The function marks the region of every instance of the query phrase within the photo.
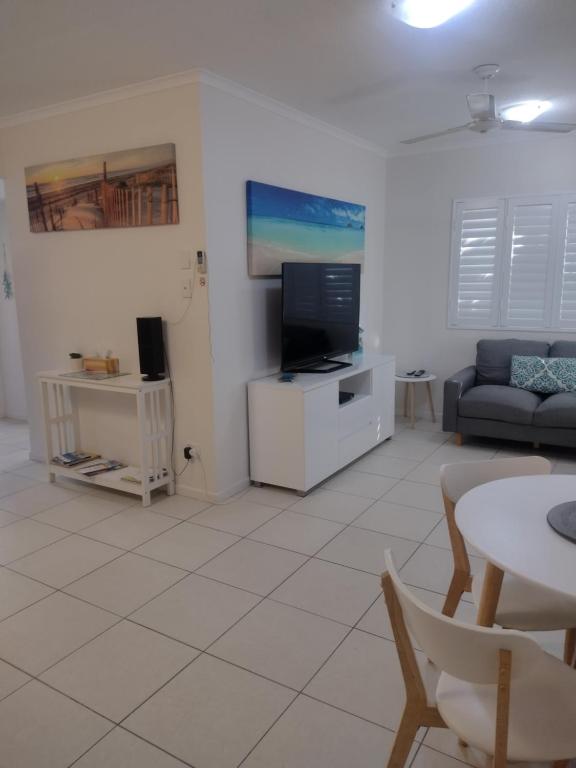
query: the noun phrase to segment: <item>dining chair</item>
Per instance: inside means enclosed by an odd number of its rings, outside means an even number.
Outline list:
[[[386,570],[382,577],[382,586],[393,631],[406,690],[405,707],[388,762],[388,768],[404,768],[419,726],[448,728],[458,736],[460,741],[493,757],[492,768],[506,768],[507,761],[530,761],[554,762],[555,768],[565,767],[576,752],[576,671],[542,649],[528,634],[516,631],[465,624],[431,609],[415,597],[404,585],[397,574],[390,550],[385,553]],[[409,631],[429,660],[422,665],[435,665],[438,676],[435,691],[428,692],[411,642]]]
[[[522,476],[551,474],[551,463],[543,457],[531,456],[526,457],[467,462],[443,465],[440,469],[440,481],[453,557],[453,574],[442,612],[449,617],[454,615],[464,592],[472,592],[475,604],[479,606],[483,583],[483,574],[472,576],[465,542],[456,524],[455,515],[455,505],[463,494],[479,485],[496,480]],[[566,630],[564,649],[564,661],[573,665],[576,646],[576,599],[569,598],[510,574],[505,574],[502,586],[495,622],[505,628],[529,631]]]

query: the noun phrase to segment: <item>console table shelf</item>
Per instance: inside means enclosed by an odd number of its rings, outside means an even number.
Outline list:
[[[41,390],[46,449],[46,460],[50,481],[54,482],[57,475],[69,477],[88,484],[120,491],[141,497],[144,507],[150,504],[152,490],[165,487],[168,495],[174,494],[174,477],[171,464],[172,436],[172,407],[169,378],[153,382],[143,382],[140,376],[129,375],[100,380],[95,380],[67,377],[58,372],[49,371],[37,374]],[[135,398],[138,428],[140,466],[128,466],[91,477],[87,477],[78,472],[78,468],[60,466],[52,461],[54,456],[71,451],[81,451],[79,416],[74,391],[80,389],[97,390],[102,392],[126,394]],[[132,482],[121,478],[128,476],[140,476],[140,482]],[[89,445],[91,451],[97,446]]]

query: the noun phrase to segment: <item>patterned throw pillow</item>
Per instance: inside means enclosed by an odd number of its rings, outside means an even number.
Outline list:
[[[576,391],[576,358],[544,358],[536,356],[522,356],[512,355],[510,386],[521,388],[529,391],[547,394]]]

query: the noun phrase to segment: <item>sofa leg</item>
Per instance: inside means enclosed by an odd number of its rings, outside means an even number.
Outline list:
[[[455,433],[454,437],[454,441],[457,446],[462,446],[463,442],[463,437],[461,433]]]
[[[533,449],[535,450],[539,450],[540,448],[540,443],[535,441],[534,443],[533,441]]]

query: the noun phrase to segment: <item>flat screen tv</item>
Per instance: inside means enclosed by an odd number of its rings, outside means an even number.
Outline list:
[[[330,359],[357,350],[359,341],[360,269],[360,264],[285,262],[282,266],[282,371],[327,373],[351,364]]]

